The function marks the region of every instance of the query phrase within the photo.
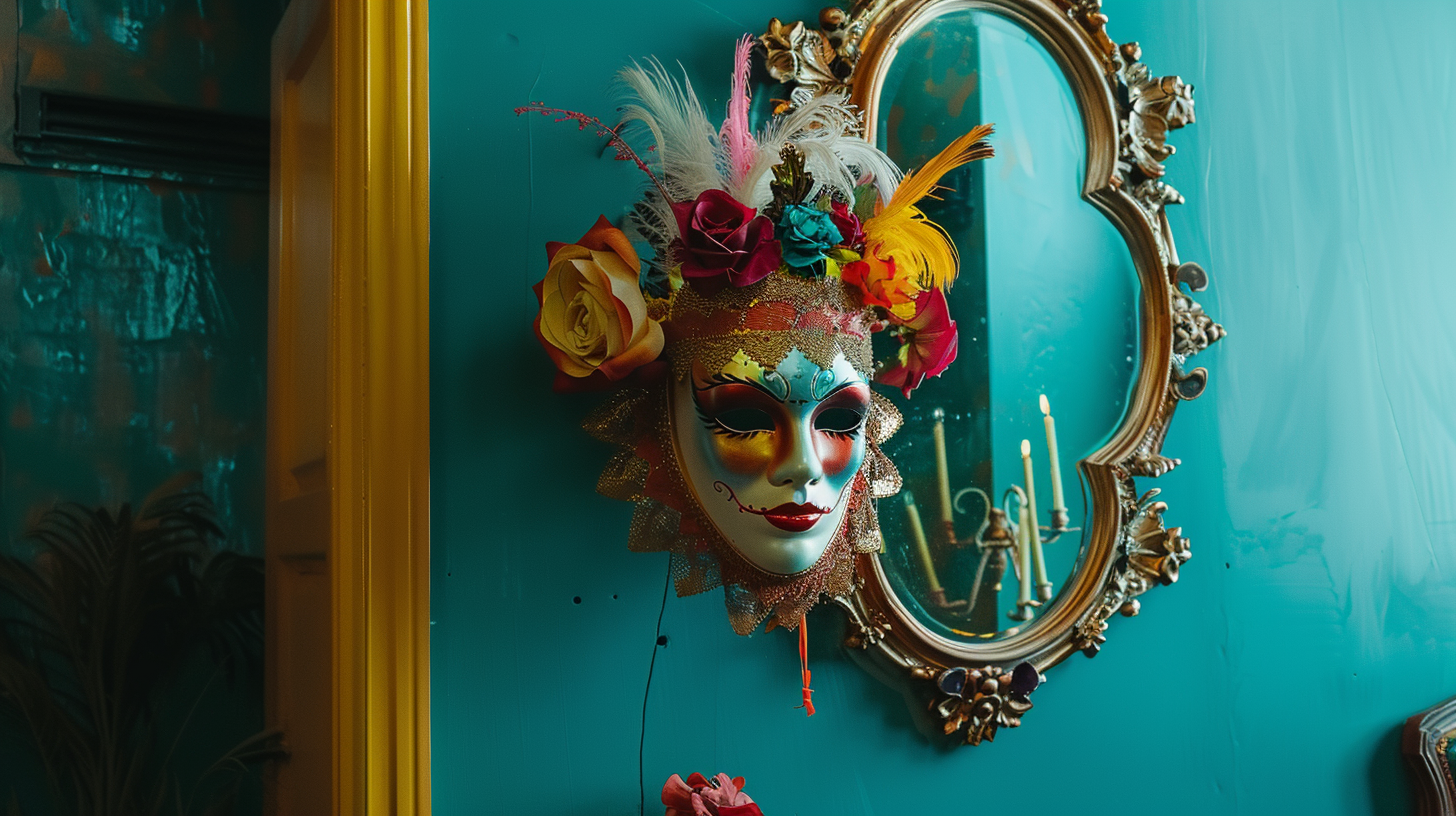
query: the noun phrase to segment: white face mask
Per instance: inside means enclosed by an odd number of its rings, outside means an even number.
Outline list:
[[[684,476],[697,501],[722,537],[751,564],[771,574],[792,575],[813,567],[829,546],[844,520],[849,490],[865,459],[865,424],[872,396],[867,381],[841,354],[830,369],[821,369],[795,348],[774,368],[766,368],[741,353],[718,372],[695,371],[671,386],[674,447]]]

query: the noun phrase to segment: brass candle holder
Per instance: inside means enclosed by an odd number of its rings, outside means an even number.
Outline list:
[[[958,614],[968,617],[974,614],[988,571],[998,594],[1009,559],[1021,586],[1016,608],[1007,613],[1012,620],[1029,621],[1034,617],[1034,609],[1054,598],[1054,587],[1046,572],[1043,545],[1056,542],[1064,533],[1082,529],[1068,527],[1069,516],[1062,504],[1062,493],[1057,464],[1055,429],[1048,402],[1043,394],[1041,405],[1053,469],[1051,527],[1043,528],[1039,524],[1029,439],[1020,443],[1026,485],[1014,485],[1004,492],[1000,508],[993,505],[985,491],[970,486],[952,494],[945,428],[945,410],[936,406],[931,413],[935,472],[941,523],[928,530],[912,494],[906,489],[904,497],[916,555],[927,578],[930,604],[942,609],[962,609]],[[938,578],[927,532],[933,534],[937,549],[952,550],[975,545],[981,556],[968,600],[949,600]],[[956,533],[955,515],[967,513],[959,504],[967,492],[979,494],[986,509],[980,526],[970,539],[961,539]],[[1013,522],[1008,505],[1013,495],[1018,501],[1017,521]],[[1032,574],[1035,578],[1035,599],[1032,595]],[[1007,555],[1015,547],[1015,557]]]
[[[975,487],[964,488],[954,494],[953,505],[956,513],[967,514],[960,501],[971,492],[980,497],[985,508],[982,522],[972,537],[964,539],[956,537],[953,526],[947,528],[947,545],[957,548],[975,545],[981,556],[964,614],[968,615],[975,609],[989,572],[993,591],[999,594],[1002,588],[1002,580],[1009,560],[1022,589],[1015,608],[1006,612],[1010,619],[1024,622],[1033,619],[1035,608],[1052,599],[1054,592],[1050,582],[1038,584],[1036,598],[1031,598],[1032,538],[1024,520],[1029,504],[1027,493],[1019,486],[1013,485],[1004,492],[1000,507],[994,506],[985,491]],[[1053,544],[1065,533],[1078,532],[1083,528],[1068,527],[1069,515],[1065,509],[1057,508],[1051,511],[1051,527],[1037,526],[1041,536],[1039,544]],[[1017,514],[1013,515],[1008,507],[1014,497],[1017,502]],[[1007,553],[1016,548],[1015,558]]]

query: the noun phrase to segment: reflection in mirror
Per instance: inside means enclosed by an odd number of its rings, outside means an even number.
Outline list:
[[[880,514],[887,545],[881,562],[897,597],[931,632],[966,644],[1004,638],[1024,630],[1053,604],[1077,568],[1091,525],[1076,463],[1104,445],[1123,419],[1135,377],[1138,354],[1138,282],[1129,251],[1115,227],[1080,195],[1085,174],[1086,140],[1076,101],[1060,68],[1043,46],[1016,24],[988,12],[958,10],[933,18],[904,40],[890,64],[876,108],[877,142],[900,166],[917,167],[955,137],[981,122],[995,122],[996,159],[967,165],[946,178],[941,200],[923,208],[953,236],[961,256],[961,274],[948,299],[959,328],[959,358],[944,376],[926,382],[910,401],[893,395],[907,425],[885,448],[906,478],[903,495],[883,501]],[[1034,504],[1036,525],[1019,523],[1023,508]]]

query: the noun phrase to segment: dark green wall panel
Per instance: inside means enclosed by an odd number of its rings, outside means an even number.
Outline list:
[[[150,182],[94,173],[50,172],[0,164],[0,548],[9,549],[43,512],[61,500],[95,506],[137,501],[178,472],[195,471],[216,505],[229,549],[262,555],[267,293],[267,199],[264,193]],[[286,0],[20,0],[6,8],[5,37],[14,34],[16,69],[3,72],[12,84],[53,92],[191,107],[261,117],[268,115],[268,42]],[[158,714],[170,726],[186,717],[196,696],[203,695],[172,765],[187,787],[215,758],[262,725],[261,686],[207,681],[211,667],[200,665],[170,691],[178,702]],[[25,726],[0,720],[0,807],[8,806],[13,789],[26,814],[47,814],[44,776],[32,760]],[[262,805],[256,783],[246,785],[241,812],[258,812]]]
[[[105,505],[138,500],[179,471],[196,471],[227,522],[230,548],[262,554],[263,402],[266,354],[267,204],[263,194],[197,190],[106,176],[0,170],[0,460],[0,511],[5,539],[13,538],[56,500]]]
[[[721,770],[744,776],[769,814],[881,814],[1015,810],[1122,814],[1401,813],[1409,806],[1395,738],[1403,717],[1456,692],[1456,353],[1452,322],[1456,163],[1456,60],[1446,42],[1456,7],[1444,2],[1314,2],[1106,2],[1114,37],[1140,41],[1152,68],[1198,85],[1198,124],[1174,134],[1169,179],[1191,202],[1171,213],[1183,256],[1209,268],[1215,285],[1199,298],[1232,334],[1198,361],[1214,372],[1208,395],[1181,408],[1165,450],[1186,464],[1162,480],[1171,521],[1193,537],[1194,556],[1176,587],[1146,595],[1141,619],[1114,622],[1107,649],[1093,661],[1078,656],[1053,672],[1022,727],[979,749],[941,750],[912,728],[900,695],[863,672],[834,643],[838,614],[826,609],[810,617],[818,715],[803,718],[792,635],[733,636],[717,594],[667,600],[646,719],[644,762],[650,814],[667,774]],[[610,75],[627,59],[651,55],[682,62],[713,107],[723,103],[733,39],[774,17],[813,19],[818,4],[779,1],[498,4],[434,0],[432,15],[434,720],[435,798],[437,813],[636,814],[639,729],[666,568],[665,558],[625,550],[629,507],[595,495],[592,485],[609,452],[576,427],[594,399],[552,395],[549,364],[529,332],[545,241],[575,239],[601,212],[616,219],[635,197],[638,173],[569,125],[514,118],[509,109],[535,99],[609,116]]]
[[[261,556],[263,544],[264,387],[266,356],[267,201],[265,195],[186,188],[115,177],[0,168],[0,547],[19,547],[18,538],[57,501],[109,506],[139,501],[166,480],[186,470],[201,475],[199,486],[215,501],[228,548]],[[206,682],[211,669],[201,665],[171,689],[182,701],[175,710],[162,704],[162,720],[173,728],[202,696],[172,768],[190,785],[208,765],[262,725],[261,685]],[[45,776],[33,760],[26,726],[0,718],[0,804],[8,805],[13,790],[26,815],[49,813]],[[246,785],[241,812],[258,812],[262,804],[255,783]]]
[[[266,57],[273,32],[287,0],[17,0],[19,60],[18,83],[26,87],[119,100],[184,106],[258,116],[268,116],[268,77]]]

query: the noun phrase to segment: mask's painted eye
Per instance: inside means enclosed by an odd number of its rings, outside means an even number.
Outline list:
[[[718,425],[731,432],[738,433],[747,433],[773,431],[774,427],[773,419],[767,411],[756,408],[736,408],[718,413],[713,419]]]
[[[861,428],[866,416],[861,412],[847,407],[830,407],[817,414],[814,419],[815,429],[822,432],[847,434],[858,432]]]

